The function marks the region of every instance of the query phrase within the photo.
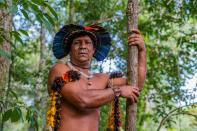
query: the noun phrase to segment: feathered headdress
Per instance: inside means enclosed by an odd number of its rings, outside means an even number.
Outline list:
[[[71,25],[66,25],[62,28],[61,28],[59,32],[57,32],[54,38],[53,45],[53,52],[56,58],[59,59],[63,58],[64,57],[69,54],[71,44],[72,44],[73,39],[74,39],[80,36],[88,35],[92,40],[95,46],[95,50],[94,57],[95,57],[97,61],[101,61],[105,59],[106,55],[107,56],[111,46],[111,41],[110,34],[102,27],[97,25],[85,26],[76,25],[70,24]]]

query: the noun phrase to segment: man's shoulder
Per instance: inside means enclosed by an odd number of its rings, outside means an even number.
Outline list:
[[[53,65],[50,70],[49,72],[48,79],[48,84],[51,85],[55,78],[61,76],[69,70],[69,67],[68,69],[67,65],[59,63],[58,63],[54,65]]]
[[[54,64],[50,70],[51,71],[60,71],[69,70],[68,66],[65,64],[59,63],[55,63],[57,64]]]
[[[50,73],[48,74],[55,75],[61,75],[69,70],[68,66],[66,64],[58,63],[54,65],[53,65],[51,69],[50,68]]]

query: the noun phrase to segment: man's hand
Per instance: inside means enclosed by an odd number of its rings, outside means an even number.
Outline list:
[[[137,100],[139,96],[139,89],[140,88],[127,85],[123,85],[125,86],[118,86],[113,88],[119,88],[120,90],[120,95],[121,97],[130,99],[132,103],[137,102]]]
[[[129,46],[136,45],[138,46],[139,52],[144,51],[145,51],[145,44],[142,36],[139,30],[134,29],[132,30],[133,34],[132,35],[128,37],[128,44]]]

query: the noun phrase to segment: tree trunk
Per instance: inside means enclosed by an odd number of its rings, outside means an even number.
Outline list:
[[[138,50],[137,46],[130,46],[128,49],[128,80],[129,84],[134,85],[132,86],[137,86],[138,82]],[[138,5],[138,1],[136,0],[128,0],[127,12],[128,22],[128,36],[132,34],[131,30],[133,29],[137,29],[137,15],[138,15],[137,11]],[[136,117],[137,107],[136,103],[131,103],[131,102],[127,100],[126,107],[126,125],[125,130],[128,131],[136,131]]]
[[[69,11],[69,22],[68,20],[69,24],[73,24],[74,20],[74,1],[72,0],[70,0]]]
[[[0,50],[5,52],[9,54],[11,53],[11,49],[10,42],[7,40],[10,40],[10,37],[11,27],[12,29],[11,24],[11,16],[8,12],[9,7],[6,8],[8,9],[1,9],[0,12],[0,28],[3,29],[1,33],[0,31],[0,34],[4,39],[2,43],[0,43]],[[0,56],[0,90],[1,88],[0,92],[0,96],[5,96],[1,94],[3,93],[3,91],[4,89],[5,91],[8,79],[9,68],[11,61],[7,58],[3,56]],[[11,5],[11,1],[7,1],[10,5]]]
[[[69,10],[69,13],[68,20],[65,20],[65,25],[70,24],[74,24],[74,14],[75,10],[74,9],[74,0],[69,0],[69,8],[68,6]],[[58,58],[57,63],[66,63],[64,62],[68,61],[69,57],[65,57],[59,60]]]
[[[9,10],[12,4],[11,5],[12,1],[10,0],[5,1],[5,2],[7,5],[7,7],[2,7],[0,11],[0,30],[1,28],[0,34],[2,38],[3,36],[3,41],[4,42],[0,43],[0,51],[2,52],[6,52],[7,54],[11,54],[11,48],[10,41],[9,41],[11,38],[10,33],[12,29],[12,17],[10,13],[9,14]],[[5,57],[6,56],[0,56],[0,99],[4,101],[5,101],[6,96],[7,92],[8,80],[10,64],[11,64],[11,60],[10,59]],[[4,124],[1,118],[0,129],[3,130],[3,126]],[[6,108],[5,106],[0,112],[3,112]]]

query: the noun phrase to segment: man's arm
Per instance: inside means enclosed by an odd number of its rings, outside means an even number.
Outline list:
[[[111,88],[105,89],[85,89],[80,91],[74,92],[71,90],[65,89],[69,87],[64,87],[61,92],[64,98],[75,106],[81,109],[86,109],[97,108],[113,100],[114,96],[114,93],[112,89]]]
[[[142,89],[143,88],[146,76],[146,53],[145,44],[143,39],[139,31],[137,30],[132,30],[132,31],[134,34],[129,37],[128,40],[128,44],[129,46],[136,45],[138,46],[138,86],[141,91]]]
[[[100,81],[104,83],[104,84],[98,86],[104,86],[103,88],[95,89],[86,89],[87,83],[82,83],[82,80],[77,81],[75,82],[71,82],[64,85],[61,90],[62,97],[67,101],[76,107],[80,109],[95,108],[99,107],[113,100],[114,96],[115,96],[114,93],[113,89],[109,88],[105,89],[104,88],[107,84],[107,77],[103,76],[102,80]],[[60,76],[69,70],[64,64],[58,64],[52,68],[49,74],[49,78],[48,83],[49,93],[52,84],[55,78],[55,77]]]
[[[139,90],[142,90],[143,86],[144,88],[144,84],[146,77],[146,51],[140,51],[138,57],[139,57],[138,62],[139,60],[138,65],[138,84]]]
[[[121,77],[119,78],[111,78],[110,80],[114,87],[115,86],[120,86],[127,85],[127,83],[128,83],[126,78]]]

